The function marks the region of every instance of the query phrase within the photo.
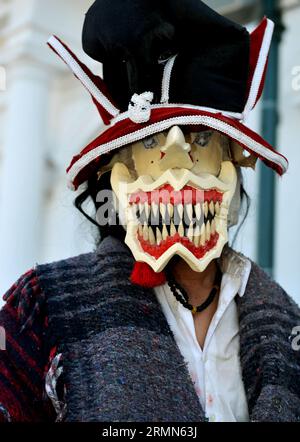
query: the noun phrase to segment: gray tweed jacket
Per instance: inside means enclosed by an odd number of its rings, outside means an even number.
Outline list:
[[[97,251],[55,263],[38,266],[36,271],[46,297],[49,316],[50,333],[59,346],[58,352],[63,354],[64,380],[67,387],[66,403],[67,407],[66,421],[200,422],[206,419],[197,396],[185,362],[153,291],[132,285],[129,280],[133,264],[131,253],[124,244],[110,236],[102,242]],[[300,421],[300,353],[293,350],[290,337],[293,328],[300,324],[300,310],[291,298],[253,262],[245,296],[236,298],[240,325],[240,354],[243,378],[247,397],[251,421]]]

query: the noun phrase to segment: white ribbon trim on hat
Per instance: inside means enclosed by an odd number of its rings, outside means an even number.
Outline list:
[[[181,116],[169,118],[140,129],[103,144],[86,153],[78,160],[74,164],[67,174],[72,184],[80,171],[99,156],[140,140],[149,136],[163,131],[175,125],[203,125],[221,132],[245,146],[246,146],[253,152],[278,166],[282,169],[282,173],[286,172],[288,168],[288,161],[280,154],[271,150],[246,134],[239,129],[234,127],[227,123],[211,116],[189,116]]]
[[[48,44],[52,47],[66,64],[87,90],[96,101],[98,103],[113,117],[115,117],[120,114],[120,110],[113,105],[112,103],[96,85],[91,77],[87,74],[76,60],[72,54],[63,45],[55,36],[51,36],[48,40]]]

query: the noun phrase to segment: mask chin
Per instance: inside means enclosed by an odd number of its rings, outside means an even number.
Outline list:
[[[121,222],[126,228],[126,235],[125,242],[131,250],[137,262],[146,262],[156,272],[161,272],[173,256],[177,255],[184,259],[194,271],[200,272],[204,271],[210,262],[220,256],[224,246],[228,241],[228,220],[229,210],[238,185],[237,171],[231,161],[224,161],[221,165],[220,173],[218,177],[208,174],[195,175],[188,169],[170,169],[165,172],[156,180],[147,175],[141,176],[136,180],[126,165],[119,163],[114,164],[111,174],[111,184],[118,201],[118,211]]]

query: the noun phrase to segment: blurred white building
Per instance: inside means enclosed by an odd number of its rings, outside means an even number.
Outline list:
[[[65,169],[74,153],[76,153],[99,133],[101,126],[98,115],[87,94],[61,61],[46,47],[46,41],[51,34],[59,35],[95,72],[102,68],[86,56],[81,49],[81,31],[85,13],[93,1],[89,0],[0,0],[0,67],[0,129],[0,293],[4,293],[19,276],[37,263],[49,262],[92,250],[94,246],[94,228],[79,215],[73,205],[75,194],[66,188]],[[300,303],[300,286],[297,281],[300,270],[300,239],[299,235],[300,201],[296,193],[300,162],[300,151],[298,147],[298,127],[300,123],[300,77],[300,48],[298,44],[300,36],[300,0],[287,0],[282,2],[284,24],[286,28],[280,50],[280,117],[278,145],[290,161],[290,169],[287,175],[281,179],[277,178],[274,257],[275,261],[274,278]],[[246,187],[252,198],[252,206],[247,222],[240,233],[237,247],[256,261],[257,215],[258,173],[249,171],[246,175]],[[243,23],[252,22],[257,18],[259,2],[248,0],[212,0],[206,2]],[[249,123],[258,130],[260,125],[260,113],[258,108]],[[5,80],[6,72],[6,89],[2,91]]]

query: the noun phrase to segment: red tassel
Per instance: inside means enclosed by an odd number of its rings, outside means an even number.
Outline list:
[[[145,288],[153,288],[162,285],[166,282],[166,277],[164,272],[157,273],[147,264],[143,262],[135,262],[135,263],[130,279],[133,284],[141,286]]]

